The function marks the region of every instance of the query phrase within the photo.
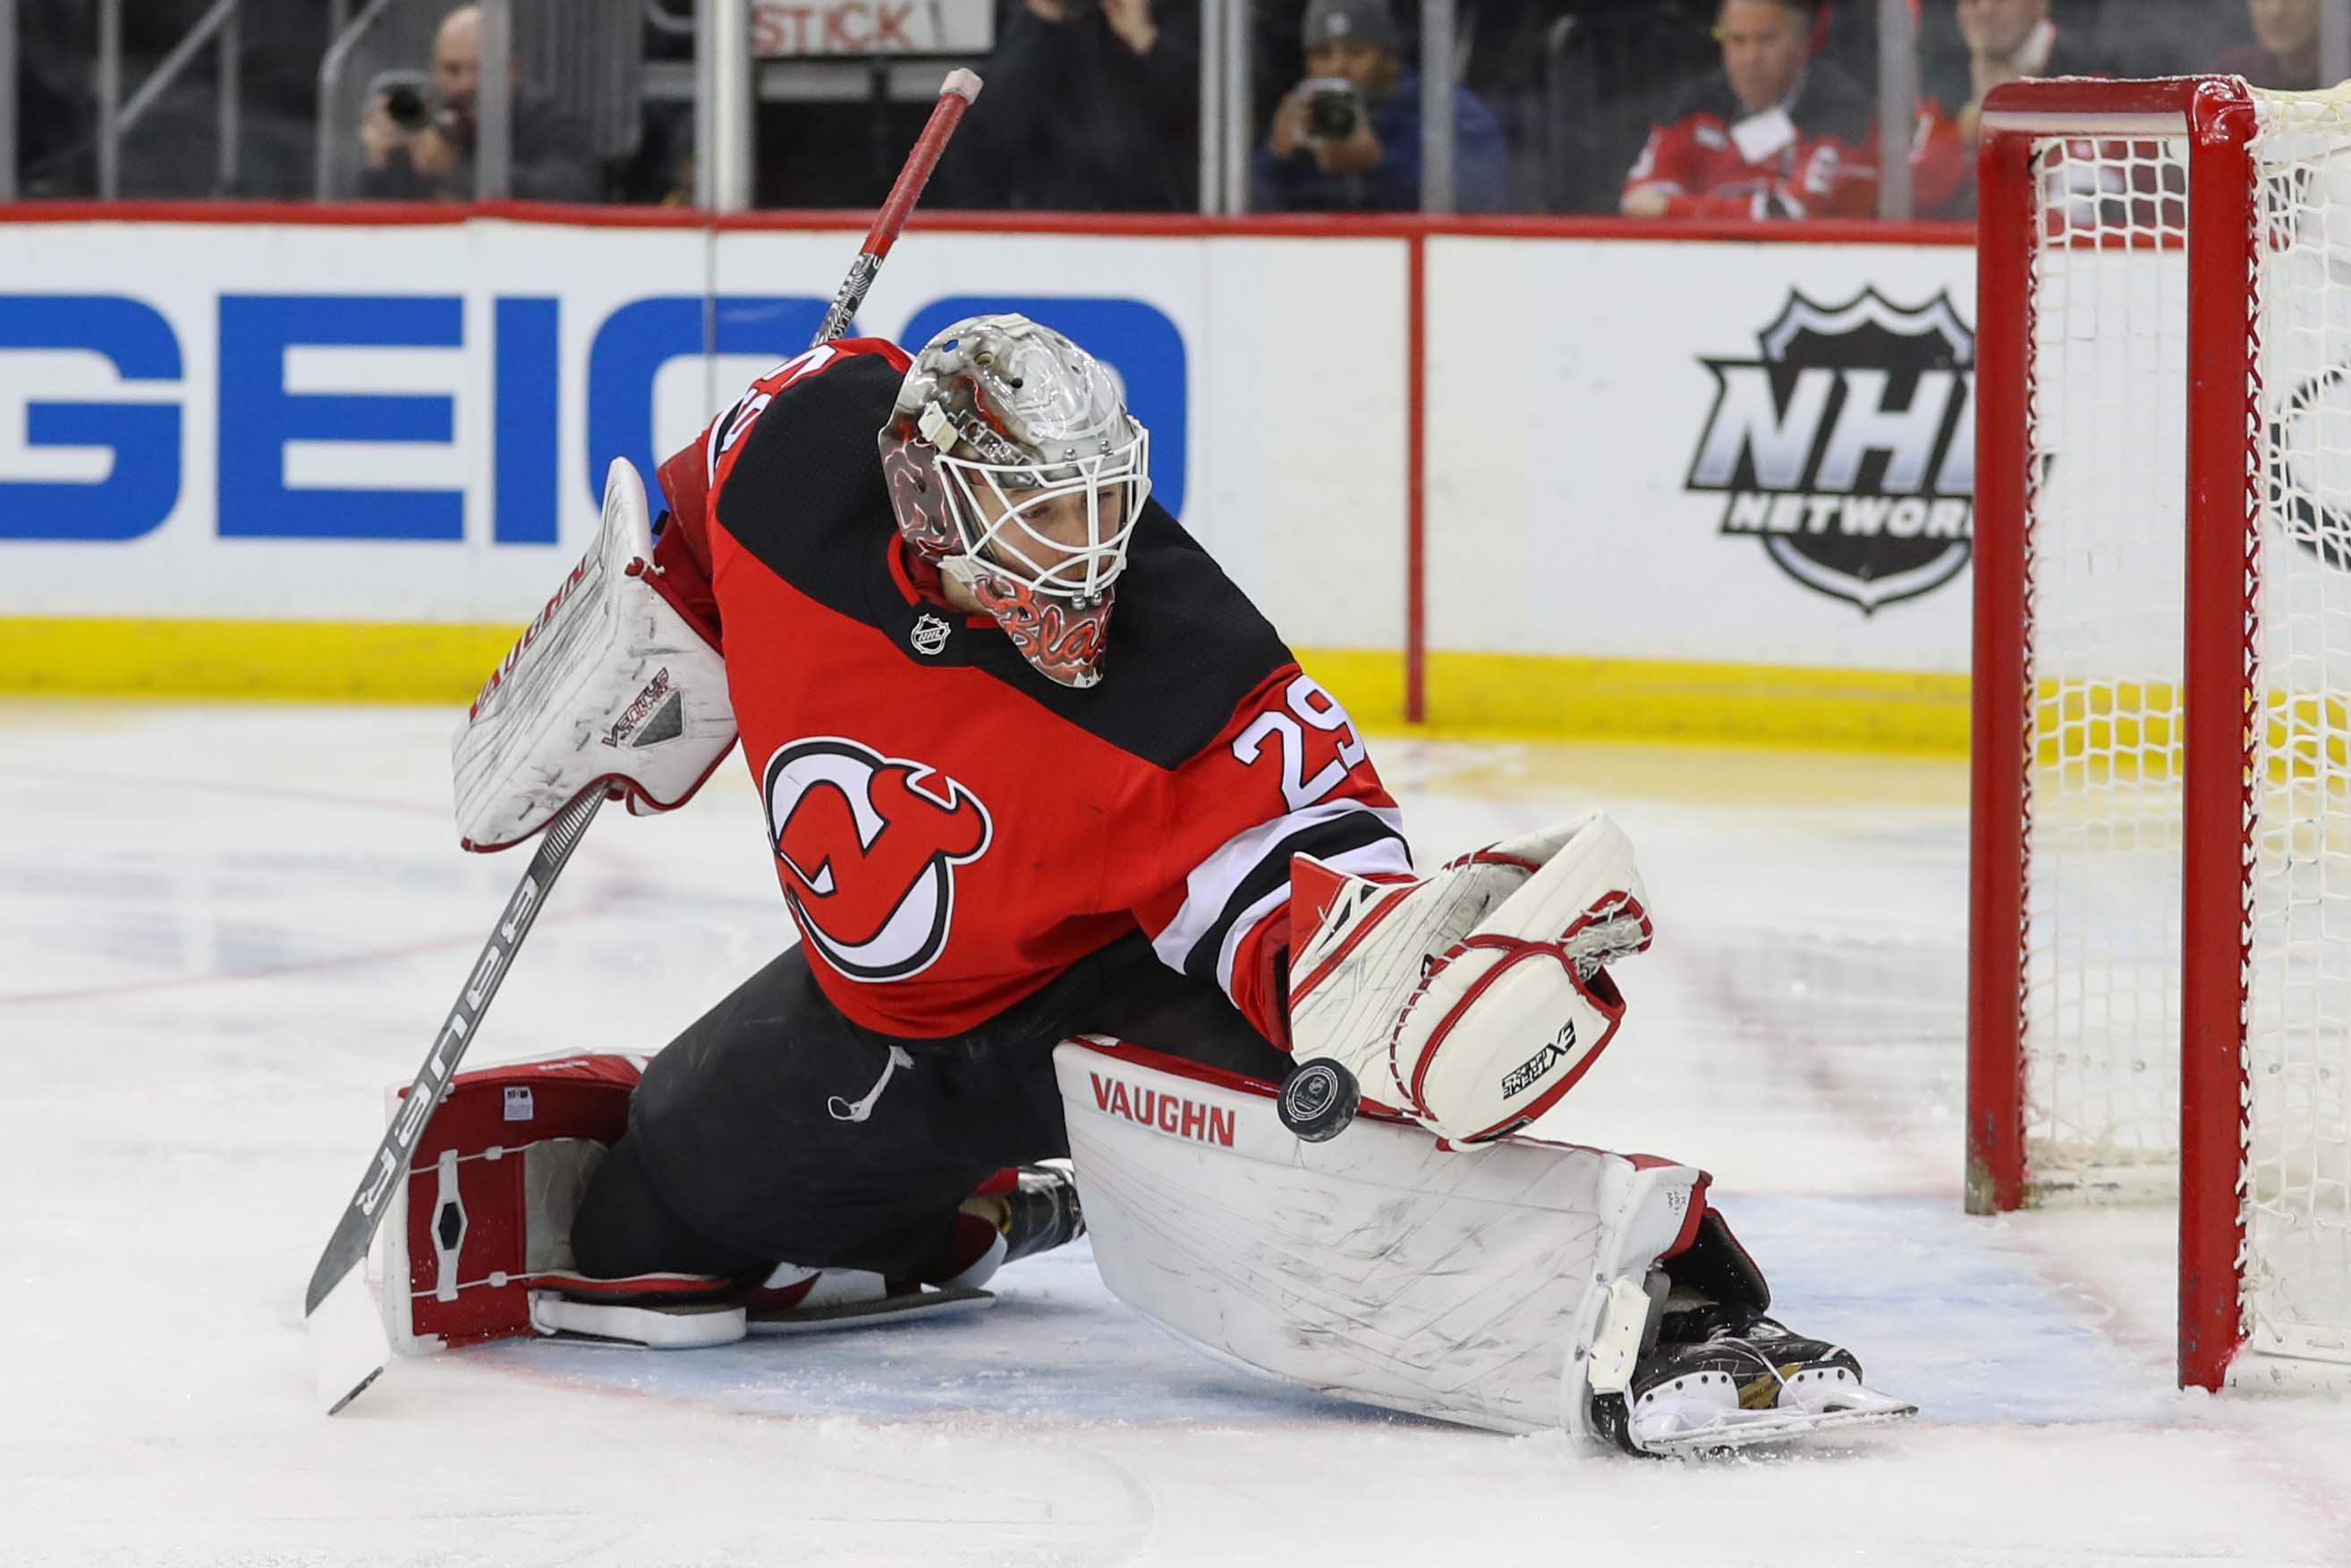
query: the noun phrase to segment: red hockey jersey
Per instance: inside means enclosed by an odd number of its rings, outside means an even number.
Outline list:
[[[1752,118],[1719,70],[1683,97],[1668,121],[1655,126],[1625,182],[1625,191],[1649,190],[1666,197],[1667,216],[1681,218],[1783,219],[1875,215],[1879,179],[1870,147],[1874,105],[1833,63],[1816,58],[1784,110],[1795,134],[1753,161],[1741,150],[1737,128]]]
[[[1409,870],[1399,816],[1339,702],[1301,671],[1273,629],[1164,508],[1148,502],[1120,581],[1099,685],[1079,691],[1033,671],[991,619],[957,612],[938,597],[935,575],[907,561],[883,481],[875,443],[908,361],[893,344],[853,339],[809,351],[763,378],[660,472],[671,515],[655,550],[670,586],[721,645],[746,757],[760,789],[778,878],[827,997],[853,1021],[894,1036],[932,1040],[967,1030],[1034,992],[1078,960],[1141,925],[1169,966],[1218,984],[1277,1044],[1287,1034],[1270,955],[1286,937],[1289,859],[1302,850],[1364,874]]]

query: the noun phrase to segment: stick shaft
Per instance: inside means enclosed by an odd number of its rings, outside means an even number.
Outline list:
[[[607,795],[600,787],[583,793],[553,820],[445,1018],[396,1118],[387,1129],[313,1274],[306,1298],[306,1313],[313,1312],[343,1275],[363,1260],[382,1217],[384,1201],[406,1170],[419,1135],[445,1094],[462,1058],[547,896]]]
[[[870,228],[857,257],[825,317],[810,346],[821,345],[842,335],[868,292],[881,263],[895,243],[953,134],[981,87],[978,77],[966,68],[950,73],[924,129]]]

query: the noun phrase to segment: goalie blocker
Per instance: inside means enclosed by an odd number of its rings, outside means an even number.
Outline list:
[[[615,459],[608,472],[600,530],[590,549],[485,685],[451,743],[456,816],[464,848],[486,852],[508,848],[538,832],[589,789],[606,788],[640,815],[672,810],[690,800],[735,745],[737,732],[716,637],[653,567],[653,523],[643,482],[626,459]]]

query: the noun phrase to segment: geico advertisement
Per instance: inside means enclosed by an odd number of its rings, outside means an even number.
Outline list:
[[[594,528],[604,466],[628,456],[646,474],[763,369],[806,348],[861,236],[808,233],[710,235],[695,230],[576,229],[482,221],[405,227],[48,224],[0,226],[0,613],[124,613],[389,620],[502,620],[524,612]],[[1020,255],[964,236],[915,234],[901,243],[862,312],[858,329],[915,342],[965,314],[1018,308],[1068,331],[1114,367],[1135,413],[1153,428],[1155,492],[1180,515],[1190,489],[1204,272],[1197,242],[1027,238]]]
[[[1436,646],[1615,658],[1954,672],[1967,669],[1974,454],[1973,256],[1962,246],[1830,246],[1449,240],[1431,245],[1432,340],[1476,345],[1471,355],[1431,364],[1431,537],[1430,636]],[[1521,389],[1532,418],[1472,424],[1477,386]],[[1526,320],[1523,334],[1479,332],[1474,320]]]

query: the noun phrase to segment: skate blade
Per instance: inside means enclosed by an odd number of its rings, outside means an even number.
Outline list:
[[[1814,1414],[1799,1410],[1729,1411],[1707,1426],[1635,1440],[1643,1452],[1665,1457],[1700,1458],[1726,1455],[1748,1448],[1792,1446],[1866,1427],[1886,1425],[1917,1416],[1918,1407],[1865,1389],[1855,1391],[1868,1401],[1837,1410]]]
[[[755,1312],[747,1318],[747,1333],[753,1337],[820,1332],[869,1324],[880,1320],[902,1321],[916,1317],[943,1316],[978,1312],[995,1305],[995,1293],[982,1289],[956,1287],[928,1289],[919,1294],[834,1303],[782,1312],[764,1316]]]

